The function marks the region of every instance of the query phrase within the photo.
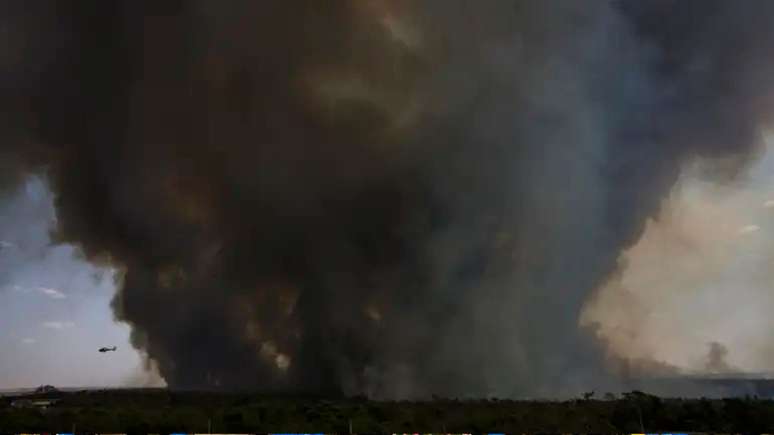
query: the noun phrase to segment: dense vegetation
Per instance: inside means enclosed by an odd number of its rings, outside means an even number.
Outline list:
[[[118,390],[114,391],[86,391],[55,394],[62,400],[55,407],[45,410],[12,408],[10,397],[0,399],[0,433],[69,431],[110,433],[121,432],[139,433],[204,432],[226,433],[279,431],[288,432],[384,433],[399,432],[591,432],[659,432],[696,431],[760,433],[774,429],[774,401],[749,398],[716,400],[702,399],[664,399],[636,392],[605,400],[583,399],[560,402],[539,402],[492,400],[463,401],[442,399],[424,402],[375,402],[362,399],[330,400],[272,395],[177,392],[161,390]]]

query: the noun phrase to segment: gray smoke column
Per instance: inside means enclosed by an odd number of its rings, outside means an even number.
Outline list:
[[[235,388],[398,397],[441,395],[554,395],[617,385],[603,345],[577,326],[584,300],[615,270],[619,252],[637,240],[646,219],[655,213],[686,160],[696,156],[725,157],[722,176],[732,176],[754,153],[762,124],[768,120],[774,76],[774,3],[767,1],[420,1],[64,1],[1,1],[0,105],[4,110],[0,156],[6,186],[29,172],[45,173],[56,196],[59,242],[77,244],[91,261],[121,268],[121,285],[113,303],[117,319],[131,324],[133,344],[148,353],[171,388]]]

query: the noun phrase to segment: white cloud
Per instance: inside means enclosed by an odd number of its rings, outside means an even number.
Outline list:
[[[6,288],[18,293],[30,293],[32,290],[28,288],[23,287],[19,285],[8,285],[10,286],[6,286]]]
[[[23,338],[21,341],[22,343],[27,344],[35,344],[36,342],[37,341],[33,338]]]
[[[70,328],[75,326],[76,325],[72,322],[66,322],[50,321],[48,322],[44,322],[42,325],[47,328],[61,330],[66,328]]]
[[[52,298],[53,299],[65,299],[66,295],[60,291],[56,289],[44,287],[38,287],[38,291]]]
[[[768,200],[763,203],[763,207],[767,208],[771,208],[774,207],[774,199],[770,199],[772,200]]]
[[[741,235],[753,233],[758,231],[761,228],[757,225],[748,225],[741,227],[738,232]]]

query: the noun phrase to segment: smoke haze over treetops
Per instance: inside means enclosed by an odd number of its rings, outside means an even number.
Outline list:
[[[619,254],[637,241],[686,163],[697,157],[709,158],[714,176],[728,181],[754,157],[774,102],[774,3],[767,1],[420,1],[79,1],[1,1],[0,16],[4,37],[0,49],[1,179],[6,188],[19,182],[25,173],[44,173],[56,197],[57,241],[78,245],[89,260],[121,269],[121,285],[112,305],[118,319],[131,324],[133,344],[147,353],[171,388],[250,388],[397,397],[424,395],[522,395],[559,394],[619,383],[616,358],[592,332],[578,326],[583,303],[617,270]]]

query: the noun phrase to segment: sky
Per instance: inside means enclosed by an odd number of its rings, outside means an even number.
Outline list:
[[[712,162],[696,161],[684,168],[681,178],[664,201],[660,213],[649,221],[639,241],[620,256],[621,269],[587,303],[582,323],[600,323],[599,335],[610,343],[613,353],[630,357],[649,358],[694,372],[740,371],[761,373],[774,371],[774,345],[771,340],[774,323],[771,313],[774,308],[774,248],[774,140],[768,136],[764,153],[742,174],[733,180],[719,181],[702,176],[712,169]],[[718,368],[709,361],[712,348],[724,354],[724,362]]]
[[[21,188],[0,200],[0,332],[0,389],[26,388],[47,384],[63,387],[80,387],[136,385],[144,382],[140,355],[129,344],[129,326],[114,322],[109,303],[115,291],[113,271],[97,268],[78,258],[76,249],[70,246],[52,246],[48,233],[55,221],[51,194],[42,179],[32,176]],[[98,353],[98,349],[104,346],[118,346],[115,353]]]

